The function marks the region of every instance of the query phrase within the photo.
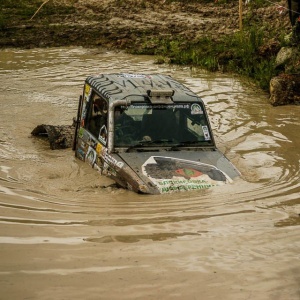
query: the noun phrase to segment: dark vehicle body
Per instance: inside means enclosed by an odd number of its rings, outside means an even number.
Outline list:
[[[153,194],[209,188],[231,182],[239,173],[227,158],[217,149],[203,102],[197,95],[180,83],[169,76],[157,74],[149,74],[104,74],[88,77],[85,82],[83,93],[79,102],[73,150],[75,150],[76,157],[86,162],[101,174],[107,175],[117,182],[120,186],[139,193]]]

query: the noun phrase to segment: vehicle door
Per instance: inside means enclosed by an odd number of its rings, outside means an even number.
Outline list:
[[[103,157],[106,152],[108,132],[108,102],[102,97],[89,87],[88,90],[85,86],[84,101],[80,128],[78,134],[76,153],[76,157],[90,164],[94,168],[98,169],[102,173],[104,168],[105,168],[104,164]]]

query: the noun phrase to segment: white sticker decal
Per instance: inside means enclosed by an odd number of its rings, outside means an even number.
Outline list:
[[[196,103],[195,103],[191,105],[191,114],[194,115],[199,114],[203,114],[203,113],[202,109],[200,105]]]
[[[225,184],[226,182],[230,182],[231,180],[225,173],[213,166],[208,164],[194,162],[186,160],[172,158],[170,157],[152,156],[143,164],[142,169],[143,174],[149,178],[157,187],[161,193],[166,193],[176,191],[188,190],[205,189]]]
[[[203,133],[204,135],[204,139],[207,140],[211,140],[208,128],[207,126],[202,126]]]
[[[95,150],[91,147],[89,147],[88,150],[86,157],[87,162],[91,165],[93,166],[95,162],[97,155]]]

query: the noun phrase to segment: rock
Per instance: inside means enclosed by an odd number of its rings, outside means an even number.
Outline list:
[[[270,84],[270,101],[273,106],[285,105],[290,104],[300,105],[300,75],[294,75],[282,74],[271,79]]]
[[[284,73],[271,79],[270,82],[270,101],[273,106],[292,104],[300,104],[300,49],[297,47],[282,47],[278,53],[275,62],[276,68],[284,72]]]
[[[293,53],[293,48],[289,47],[282,47],[279,51],[276,58],[275,62],[276,68],[280,67],[284,65],[289,62],[292,57]]]

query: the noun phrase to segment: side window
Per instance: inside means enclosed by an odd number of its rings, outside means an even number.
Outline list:
[[[187,118],[187,127],[195,136],[202,137],[204,136],[203,130],[199,123],[198,124],[189,118]]]
[[[95,93],[93,93],[89,104],[88,113],[86,120],[86,123],[85,128],[98,139],[103,143],[106,144],[107,138],[107,123],[108,109],[108,105],[107,101]]]
[[[198,114],[200,115],[191,115],[187,116],[187,121],[186,123],[188,131],[192,134],[192,136],[196,138],[197,141],[210,141],[211,139],[207,123],[203,114]]]

